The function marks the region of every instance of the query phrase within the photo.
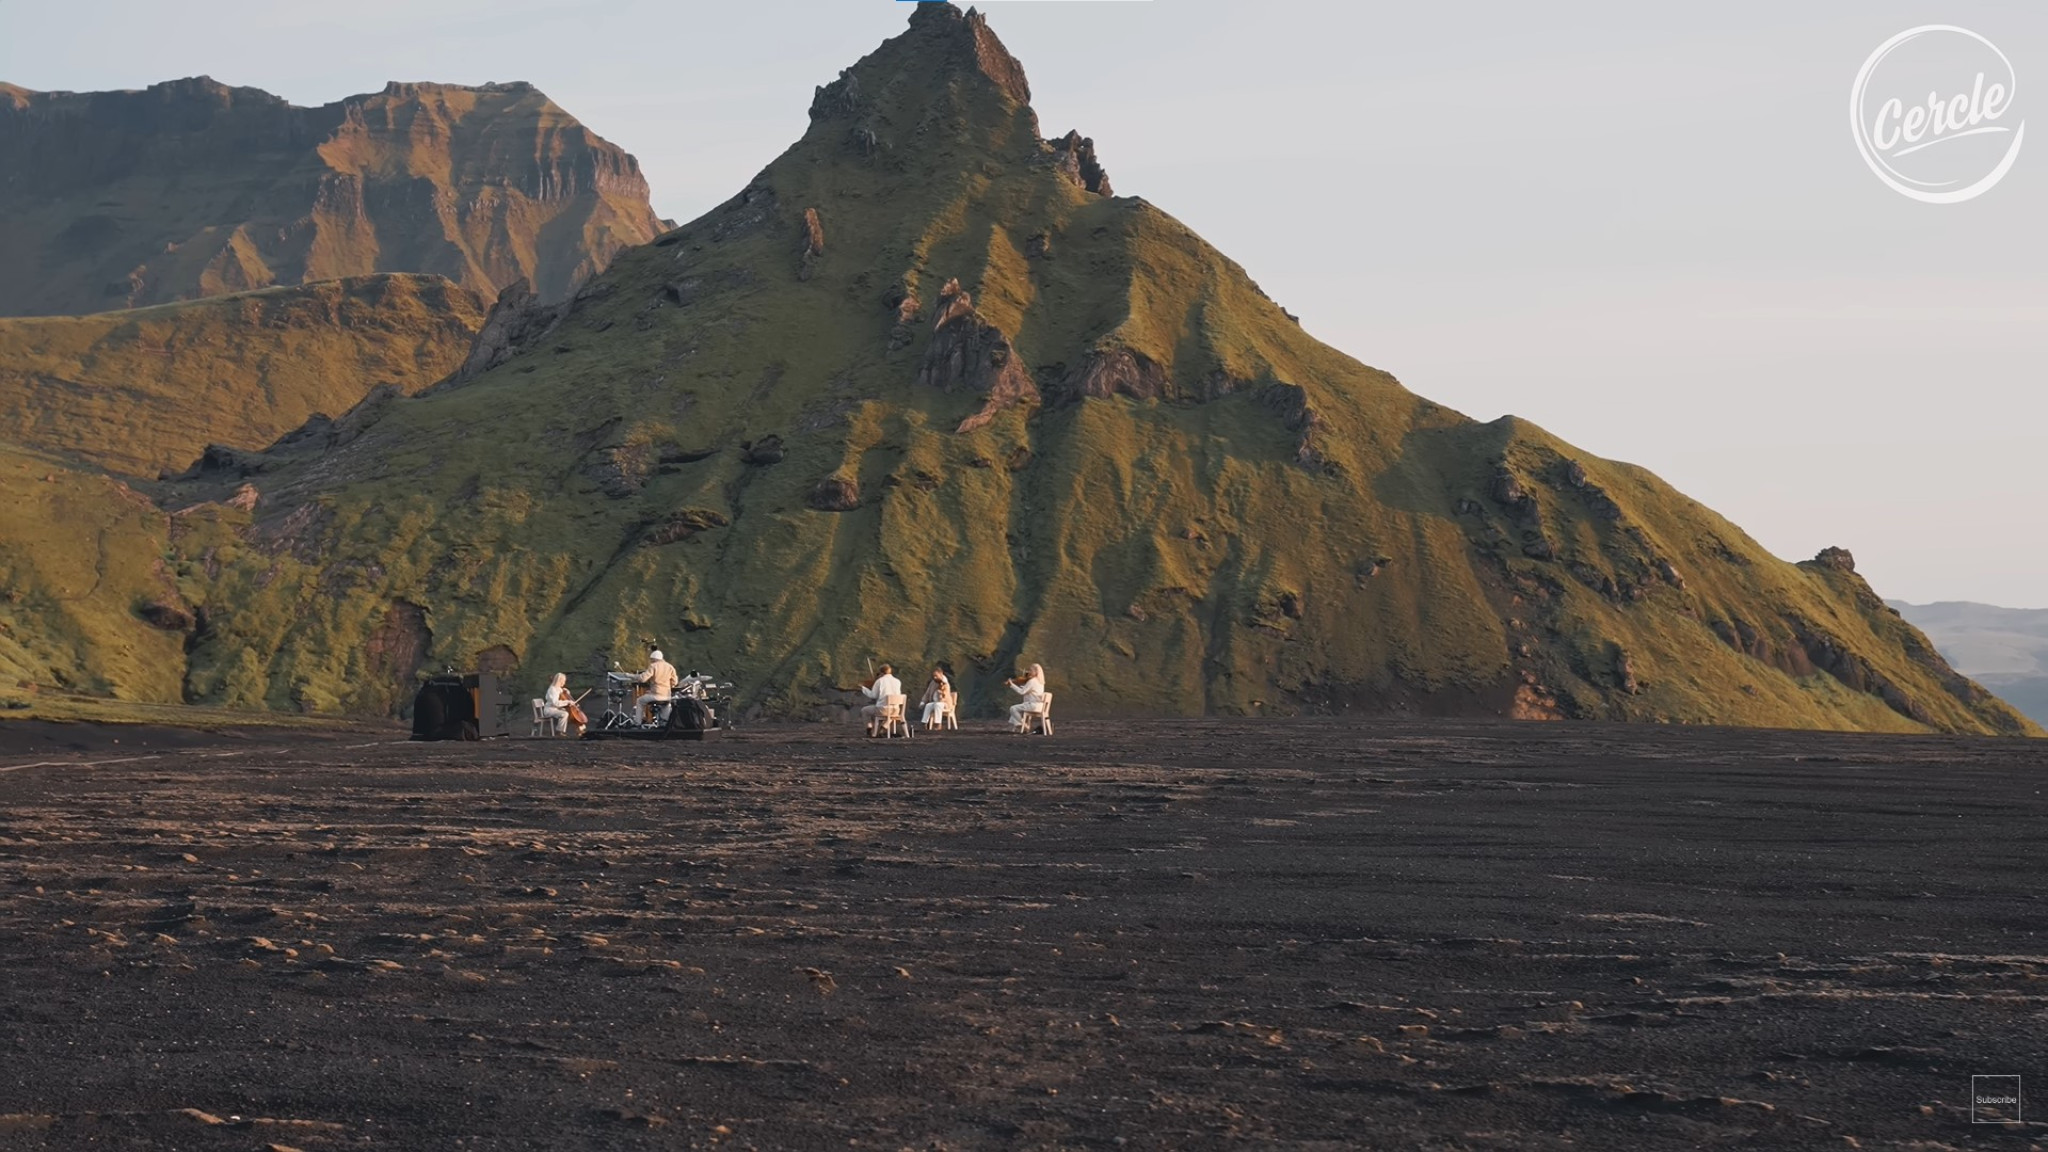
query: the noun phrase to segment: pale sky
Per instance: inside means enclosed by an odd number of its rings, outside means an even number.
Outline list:
[[[1928,22],[1966,26],[1999,45],[2019,78],[2014,118],[2048,111],[2048,5],[2013,2],[1383,4],[1360,0],[1157,0],[1123,3],[996,1],[983,8],[1027,69],[1046,132],[1092,135],[1119,193],[1148,198],[1236,258],[1316,336],[1402,379],[1411,389],[1484,420],[1512,411],[1595,453],[1645,465],[1791,560],[1845,545],[1882,596],[2048,608],[2048,138],[2031,143],[1999,186],[1963,205],[1916,204],[1881,184],[1859,157],[1847,120],[1849,88],[1865,58],[1891,35]],[[802,133],[813,89],[902,27],[910,6],[897,0],[359,0],[345,5],[274,0],[0,0],[0,79],[34,89],[102,90],[203,73],[314,105],[399,80],[528,80],[642,161],[662,214],[686,221],[723,200]]]

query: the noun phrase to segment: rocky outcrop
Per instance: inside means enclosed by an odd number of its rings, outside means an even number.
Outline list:
[[[647,546],[657,547],[686,540],[705,531],[729,526],[730,521],[725,515],[714,510],[699,508],[686,508],[672,514],[650,529],[645,542]]]
[[[1852,574],[1856,571],[1854,557],[1849,550],[1838,547],[1823,548],[1809,563],[1818,568]]]
[[[1278,415],[1286,427],[1297,435],[1295,458],[1297,464],[1310,471],[1327,472],[1334,467],[1323,450],[1324,420],[1321,414],[1308,403],[1306,390],[1295,384],[1277,383],[1259,390],[1258,399],[1261,404]]]
[[[837,116],[850,116],[860,111],[862,104],[862,94],[859,82],[852,69],[845,69],[832,83],[817,87],[809,112],[810,117],[814,120],[828,119]]]
[[[364,646],[364,662],[370,674],[371,688],[387,698],[394,710],[397,704],[408,699],[416,686],[415,679],[431,648],[432,638],[425,608],[402,599],[389,603],[379,624],[371,633]]]
[[[915,291],[907,285],[899,283],[884,297],[884,305],[895,313],[895,322],[891,330],[888,348],[891,352],[899,351],[915,342],[917,334],[915,325],[922,315],[922,303]]]
[[[955,432],[965,433],[988,424],[1000,411],[1011,406],[1037,402],[1040,392],[1017,355],[1009,337],[975,311],[972,295],[963,290],[957,280],[949,280],[940,292],[931,340],[918,376],[919,385],[949,392],[965,391],[986,397],[982,408],[962,421]]]
[[[570,309],[567,302],[549,303],[536,297],[527,281],[522,278],[508,286],[499,294],[461,367],[445,380],[435,385],[436,389],[457,387],[527,351],[553,332]]]
[[[806,501],[809,507],[822,512],[850,512],[861,506],[861,489],[857,480],[841,475],[832,475],[818,482],[807,495]]]
[[[1055,169],[1088,192],[1105,197],[1113,197],[1114,193],[1108,177],[1097,156],[1093,139],[1082,137],[1078,131],[1070,131],[1066,137],[1048,143],[1051,149]]]
[[[799,280],[810,280],[817,261],[824,255],[826,242],[822,221],[816,208],[806,208],[802,223],[802,244],[799,259]]]
[[[1049,398],[1064,402],[1088,398],[1105,398],[1120,395],[1143,401],[1169,398],[1173,390],[1173,380],[1162,367],[1145,356],[1124,348],[1091,351],[1078,366],[1059,381]]]
[[[309,109],[253,88],[232,88],[201,76],[122,93],[13,92],[0,109],[0,315],[84,314],[284,285],[394,271],[438,274],[487,297],[524,278],[543,301],[562,301],[626,247],[650,241],[661,229],[636,159],[588,130],[530,84],[401,84]]]

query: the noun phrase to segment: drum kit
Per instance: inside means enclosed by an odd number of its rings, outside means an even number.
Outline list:
[[[651,699],[652,689],[632,674],[615,669],[605,674],[606,707],[589,734],[644,735],[669,731],[672,727],[700,730],[733,728],[729,713],[734,685],[694,671],[680,680],[671,698]],[[678,716],[677,709],[687,709],[689,716]]]

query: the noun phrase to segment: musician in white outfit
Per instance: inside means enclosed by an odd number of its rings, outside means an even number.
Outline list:
[[[1034,663],[1030,666],[1028,674],[1022,681],[1013,679],[1006,682],[1023,700],[1010,708],[1010,726],[1012,731],[1021,733],[1029,730],[1029,717],[1045,711],[1045,681],[1042,666]]]
[[[862,694],[875,702],[860,709],[870,736],[877,734],[879,718],[889,697],[903,694],[902,682],[893,675],[893,667],[885,662],[880,667],[878,676],[870,683],[862,686]]]
[[[674,666],[666,661],[662,652],[657,649],[650,651],[650,659],[647,668],[635,678],[635,682],[649,684],[649,691],[639,698],[643,724],[652,724],[659,713],[661,706],[671,702],[680,680],[680,674]]]
[[[921,701],[922,707],[921,721],[928,730],[941,727],[946,713],[946,701],[951,692],[950,682],[943,669],[935,668]]]
[[[566,673],[556,673],[543,695],[542,718],[555,723],[555,730],[566,730],[573,701],[566,686]]]

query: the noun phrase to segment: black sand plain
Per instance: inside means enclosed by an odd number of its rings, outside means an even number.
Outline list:
[[[519,741],[418,746],[382,729],[311,737],[245,731],[207,738],[0,726],[0,1148],[326,1149],[899,1148],[1414,1148],[1418,1149],[2029,1148],[2048,1141],[2048,1125],[1971,1123],[1971,1076],[2012,1074],[2048,1086],[2048,743],[1490,722],[1306,720],[1293,722],[1067,723],[1049,740],[974,731],[882,743],[833,727],[760,728],[706,746]]]

